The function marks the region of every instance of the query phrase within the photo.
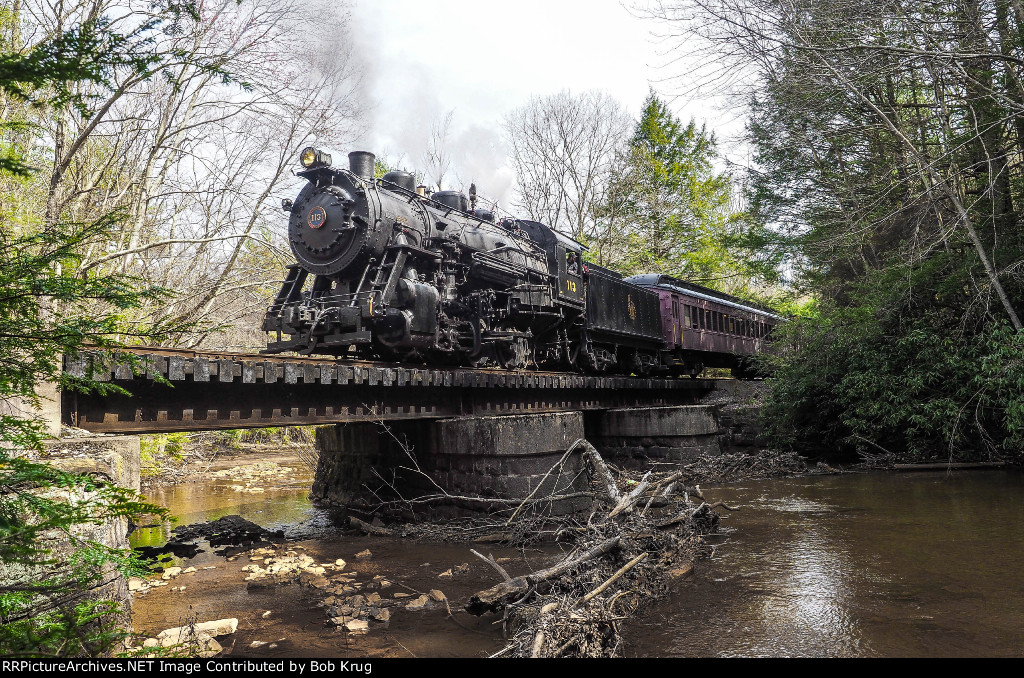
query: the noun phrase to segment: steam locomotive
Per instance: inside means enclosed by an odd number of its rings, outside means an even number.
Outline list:
[[[284,284],[267,313],[262,329],[276,335],[264,352],[337,355],[416,363],[637,374],[697,375],[707,366],[742,368],[742,358],[757,352],[779,317],[765,309],[708,289],[659,274],[627,277],[584,260],[584,246],[538,221],[503,217],[478,205],[475,185],[467,196],[457,191],[427,192],[409,172],[393,171],[374,179],[375,155],[362,151],[349,153],[349,169],[332,168],[330,154],[308,147],[300,155],[305,184],[296,199],[281,204],[289,214],[288,239],[297,262],[289,266]]]

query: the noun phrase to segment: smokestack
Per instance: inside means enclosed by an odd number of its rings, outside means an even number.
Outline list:
[[[348,154],[350,166],[350,171],[357,176],[368,180],[374,178],[375,160],[375,156],[372,152],[364,151],[354,151]]]

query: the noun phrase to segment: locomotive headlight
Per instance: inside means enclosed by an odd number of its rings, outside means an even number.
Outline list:
[[[304,167],[308,168],[331,165],[331,156],[327,153],[312,147],[307,147],[300,153],[300,162]]]

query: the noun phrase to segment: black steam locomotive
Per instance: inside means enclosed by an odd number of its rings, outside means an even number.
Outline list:
[[[265,319],[263,329],[277,335],[264,352],[338,355],[419,363],[647,374],[654,372],[698,374],[705,365],[737,366],[737,357],[755,352],[778,317],[715,292],[661,276],[641,276],[633,282],[583,259],[584,246],[539,222],[505,217],[497,220],[493,212],[477,206],[475,185],[467,196],[455,191],[426,192],[409,172],[393,171],[374,179],[375,156],[367,152],[349,153],[350,169],[332,168],[330,155],[309,147],[301,153],[302,175],[308,182],[295,200],[282,203],[290,213],[288,238],[297,263],[289,266],[286,279]]]

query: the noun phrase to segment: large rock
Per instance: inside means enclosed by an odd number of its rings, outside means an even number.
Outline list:
[[[204,658],[212,657],[221,652],[223,648],[209,633],[189,633],[178,636],[170,636],[163,638],[157,638],[160,647],[167,648],[176,648],[182,652]]]
[[[226,618],[217,620],[198,623],[193,626],[174,627],[163,631],[156,637],[165,647],[182,642],[182,638],[186,638],[192,634],[198,635],[204,633],[214,637],[233,634],[237,630],[238,624],[238,618]],[[162,641],[173,639],[172,643],[166,644]]]
[[[283,531],[270,531],[237,515],[228,515],[209,522],[176,527],[172,531],[178,542],[186,542],[204,538],[212,545],[246,546],[265,542],[272,539],[283,539]]]

